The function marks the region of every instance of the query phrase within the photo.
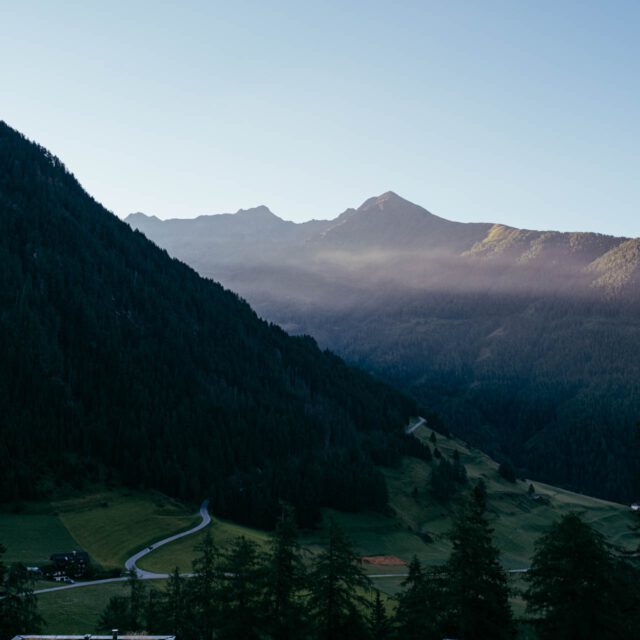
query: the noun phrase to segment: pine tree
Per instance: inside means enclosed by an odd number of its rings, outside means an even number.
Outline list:
[[[99,619],[99,629],[105,631],[110,631],[115,628],[126,631],[130,631],[128,627],[130,620],[130,610],[129,599],[123,595],[115,595],[110,598],[105,608],[102,612]]]
[[[192,617],[190,613],[189,590],[184,578],[180,574],[179,569],[176,567],[167,582],[166,588],[162,594],[156,608],[157,612],[155,617],[148,616],[148,630],[160,633],[167,632],[183,640],[190,637]]]
[[[486,484],[483,478],[480,478],[477,482],[473,490],[473,496],[478,505],[483,511],[486,509],[487,497],[487,489]]]
[[[426,589],[426,579],[421,564],[415,555],[409,566],[409,573],[402,584],[403,590],[397,598],[398,602],[395,617],[396,637],[408,640],[423,640],[425,636],[425,618],[430,614],[427,610],[425,593]]]
[[[202,542],[196,548],[198,555],[192,564],[194,575],[189,584],[190,601],[192,608],[191,612],[195,625],[195,632],[200,640],[212,640],[216,626],[218,610],[216,599],[216,591],[219,581],[217,570],[218,552],[208,531]]]
[[[402,584],[403,590],[397,597],[398,604],[394,620],[394,637],[399,639],[432,640],[441,640],[443,627],[443,618],[442,614],[444,606],[441,570],[426,572],[415,555],[409,566],[409,574]]]
[[[361,592],[370,590],[370,582],[363,572],[360,559],[355,555],[347,538],[337,525],[331,520],[329,527],[329,537],[327,547],[317,557],[310,578],[310,606],[317,628],[317,636],[319,640],[334,640],[338,638],[357,638],[366,636],[366,626],[364,622],[362,611],[370,607],[370,602]]]
[[[603,537],[576,514],[572,513],[564,516],[549,529],[537,542],[532,564],[526,578],[529,585],[524,595],[529,613],[541,617],[540,634],[542,639],[575,640],[583,638],[597,638],[603,640],[623,637],[621,630],[623,621],[619,605],[620,599],[616,594],[616,575],[615,564]]]
[[[144,627],[143,622],[145,618],[145,600],[146,590],[145,586],[139,578],[136,569],[131,569],[128,574],[128,578],[126,583],[129,589],[129,620],[126,628],[130,631],[139,631]]]
[[[222,640],[256,640],[261,637],[262,615],[260,604],[262,600],[263,568],[259,561],[256,544],[242,536],[234,540],[229,550],[223,554],[218,564],[218,574],[223,577],[218,583],[216,591],[216,600],[219,606],[215,638]]]
[[[492,530],[484,518],[484,504],[473,495],[465,506],[463,512],[455,518],[451,537],[453,549],[447,564],[448,577],[447,592],[449,623],[456,636],[462,640],[509,639],[514,637],[514,627],[509,601],[509,592],[506,573],[499,562],[499,552],[492,542]]]
[[[265,608],[267,625],[271,637],[275,640],[290,640],[303,637],[307,626],[306,609],[301,593],[306,587],[306,570],[301,557],[301,550],[298,540],[298,533],[293,510],[289,505],[282,505],[282,512],[271,540],[269,553],[266,562],[265,589]]]
[[[376,595],[371,612],[370,625],[370,634],[371,640],[388,640],[391,635],[391,627],[384,604],[381,598],[380,591],[376,589]]]
[[[4,546],[0,544],[0,592],[4,592],[0,601],[0,638],[11,638],[20,634],[38,632],[44,622],[37,609],[37,599],[33,592],[33,578],[22,564],[12,566],[8,571],[2,561],[2,556],[6,550]]]

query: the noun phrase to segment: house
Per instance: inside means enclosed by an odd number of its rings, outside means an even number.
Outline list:
[[[90,559],[88,553],[81,551],[73,551],[64,553],[57,553],[50,556],[50,560],[53,566],[53,576],[67,576],[77,578],[84,577],[88,572],[90,565]]]

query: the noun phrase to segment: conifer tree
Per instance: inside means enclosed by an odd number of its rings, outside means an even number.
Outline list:
[[[157,632],[168,632],[182,640],[190,637],[192,616],[189,610],[190,606],[189,598],[190,594],[188,585],[176,567],[167,582],[166,588],[157,607],[157,614],[153,619],[149,616],[148,629]]]
[[[195,548],[199,554],[192,563],[194,575],[189,584],[190,588],[191,613],[196,623],[196,634],[202,640],[213,640],[217,619],[216,587],[219,581],[217,570],[218,552],[213,542],[211,535],[207,532],[202,542]]]
[[[424,636],[425,616],[429,613],[426,609],[425,594],[425,576],[420,562],[415,555],[409,566],[409,573],[402,584],[403,590],[398,597],[398,605],[396,610],[395,621],[396,634],[398,638],[404,638],[408,640],[422,640]]]
[[[363,572],[360,559],[356,556],[346,536],[332,520],[329,526],[329,537],[327,547],[317,557],[310,578],[310,606],[317,629],[318,640],[334,640],[338,638],[358,638],[366,636],[366,628],[362,611],[370,607],[370,602],[361,592],[370,590],[370,582]]]
[[[487,489],[486,484],[483,478],[480,478],[477,482],[473,490],[474,498],[478,505],[483,511],[486,509],[487,493]]]
[[[447,584],[448,616],[452,632],[461,640],[483,640],[490,638],[497,640],[514,638],[515,633],[509,601],[509,592],[506,574],[499,561],[499,552],[492,542],[492,531],[484,516],[484,503],[473,495],[461,513],[455,518],[451,536],[453,549],[447,564],[448,579]]]
[[[259,560],[256,544],[242,536],[234,540],[229,550],[222,555],[218,564],[218,573],[222,578],[217,584],[215,598],[218,605],[218,618],[216,622],[216,640],[256,640],[261,637],[262,615],[260,604],[262,597],[263,569]]]
[[[623,621],[619,605],[621,600],[617,596],[615,564],[603,537],[573,512],[564,516],[549,529],[537,542],[531,567],[526,577],[529,586],[524,595],[529,613],[541,617],[540,634],[542,639],[572,640],[582,638],[596,638],[603,640],[624,637],[621,630]]]
[[[395,637],[399,639],[418,640],[438,640],[442,637],[443,619],[443,601],[442,580],[436,571],[427,573],[415,555],[409,566],[409,574],[402,584],[403,590],[397,597],[398,604],[394,621]]]
[[[145,586],[140,579],[135,569],[131,569],[128,573],[127,585],[129,589],[129,619],[127,627],[128,631],[140,631],[143,627],[145,604],[145,599],[146,591]]]
[[[307,625],[305,604],[301,595],[306,586],[306,570],[301,557],[301,549],[298,539],[298,533],[293,510],[289,505],[283,504],[281,514],[277,522],[275,531],[271,539],[270,548],[266,561],[265,588],[265,608],[267,625],[271,637],[275,640],[290,640],[303,637]]]
[[[33,592],[33,580],[26,568],[19,564],[7,569],[2,561],[2,556],[6,550],[4,546],[0,544],[0,591],[3,595],[0,599],[0,638],[11,638],[20,634],[38,632],[44,622],[37,609],[37,599]]]
[[[99,619],[99,629],[105,631],[110,631],[115,628],[129,632],[128,626],[130,621],[130,610],[129,601],[127,597],[123,595],[114,595],[109,600]]]
[[[379,590],[376,590],[376,594],[371,613],[370,624],[370,634],[371,640],[389,640],[391,633],[391,626]]]

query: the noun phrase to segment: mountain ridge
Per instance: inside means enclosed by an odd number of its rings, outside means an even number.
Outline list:
[[[155,229],[148,232],[173,254],[200,269],[206,269],[207,251],[229,231],[224,225],[231,225],[241,235],[233,238],[233,247],[216,247],[216,252],[226,256],[226,263],[242,260],[261,262],[275,261],[280,253],[285,253],[285,261],[303,253],[314,260],[327,263],[340,257],[347,261],[358,251],[366,262],[368,252],[385,251],[391,265],[401,273],[408,267],[401,264],[410,253],[411,269],[415,270],[416,264],[430,260],[426,251],[438,256],[437,262],[429,265],[430,272],[423,280],[432,284],[444,275],[453,279],[456,287],[463,286],[466,279],[479,279],[479,268],[487,278],[493,278],[493,286],[504,287],[504,274],[498,271],[505,263],[512,264],[525,280],[527,268],[534,283],[525,286],[570,289],[588,296],[599,289],[609,296],[618,296],[640,277],[640,258],[632,248],[634,239],[590,232],[567,232],[521,229],[498,223],[458,222],[445,219],[403,198],[392,191],[366,199],[358,208],[349,208],[333,219],[302,222],[285,221],[265,207],[268,228],[255,224],[263,215],[254,217],[241,209],[234,214],[216,214],[188,219],[169,219],[164,221],[135,214],[127,217],[125,221],[143,232],[151,224]],[[412,287],[420,280],[411,273],[406,279],[398,278],[398,286],[410,282]],[[198,233],[176,232],[178,226]],[[208,269],[207,276],[216,273]],[[628,251],[619,249],[624,244]]]
[[[191,221],[201,218],[214,218],[218,216],[232,216],[264,208],[280,220],[297,225],[304,225],[310,223],[334,223],[344,216],[351,216],[354,212],[370,210],[376,206],[381,209],[385,203],[391,202],[397,205],[401,203],[420,209],[431,217],[451,224],[462,225],[481,225],[488,228],[499,227],[506,229],[535,234],[548,234],[548,233],[574,236],[589,235],[626,240],[636,239],[631,236],[617,236],[596,231],[561,231],[550,229],[532,229],[525,227],[516,227],[500,222],[485,222],[479,221],[463,222],[447,218],[433,213],[429,210],[401,196],[393,191],[387,191],[379,195],[367,197],[358,207],[351,207],[332,217],[320,218],[298,221],[285,219],[277,215],[266,205],[259,205],[245,209],[241,208],[234,212],[207,213],[189,217],[171,218],[160,218],[155,215],[142,212],[134,212],[127,215],[123,218],[126,223],[138,216],[157,219],[163,222],[175,220]]]

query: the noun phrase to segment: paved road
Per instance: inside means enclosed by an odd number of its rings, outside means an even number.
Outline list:
[[[189,530],[169,537],[153,544],[135,554],[125,561],[125,567],[127,571],[135,570],[139,578],[148,579],[153,579],[166,578],[170,574],[150,572],[137,567],[137,562],[150,553],[160,547],[187,536],[191,535],[204,528],[211,522],[211,517],[208,511],[208,505],[209,501],[205,499],[200,508],[200,514],[202,521],[196,526]]]
[[[127,571],[135,570],[140,579],[145,580],[165,579],[169,577],[169,574],[163,573],[157,573],[144,570],[137,567],[137,562],[142,558],[161,546],[195,533],[200,530],[209,525],[211,521],[211,517],[208,511],[208,505],[209,501],[205,500],[202,504],[199,512],[202,519],[198,525],[189,530],[169,537],[154,543],[127,559],[125,563],[125,567]],[[128,580],[127,576],[89,581],[76,582],[71,584],[64,584],[59,586],[36,590],[34,593],[38,594],[99,585],[110,583],[121,582]],[[182,574],[188,576],[193,574]]]
[[[426,423],[426,419],[425,419],[421,417],[417,417],[419,418],[417,422],[413,425],[407,428],[406,431],[407,434],[411,434],[421,426]]]

